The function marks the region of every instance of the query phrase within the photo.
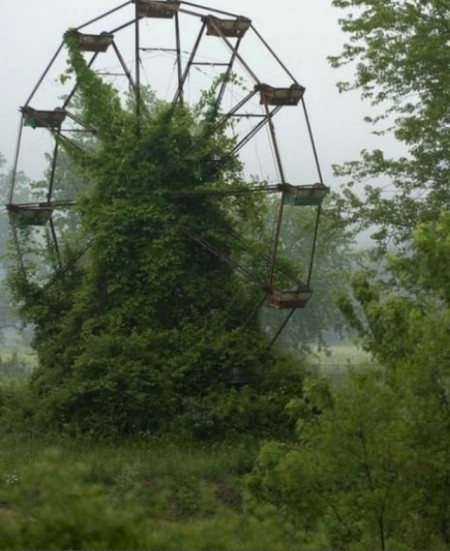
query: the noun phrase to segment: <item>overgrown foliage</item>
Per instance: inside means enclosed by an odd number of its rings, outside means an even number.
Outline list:
[[[379,123],[394,124],[394,132],[409,150],[404,159],[388,159],[381,151],[363,153],[362,160],[345,165],[340,172],[356,184],[366,178],[391,178],[399,193],[388,201],[374,185],[363,200],[350,185],[344,201],[353,208],[359,227],[377,226],[378,253],[384,251],[391,237],[401,253],[383,257],[383,275],[371,265],[351,279],[353,294],[341,297],[340,308],[379,367],[350,374],[346,383],[333,389],[322,378],[302,378],[298,364],[267,351],[267,341],[256,324],[243,331],[237,330],[254,299],[255,289],[182,232],[185,226],[217,244],[227,254],[236,254],[232,237],[237,231],[253,236],[261,225],[260,202],[215,201],[210,195],[191,197],[175,192],[242,185],[239,163],[226,154],[232,144],[224,131],[215,128],[209,96],[194,111],[150,102],[138,126],[134,113],[122,106],[121,98],[91,72],[70,40],[71,68],[79,78],[83,116],[98,131],[96,144],[85,154],[69,149],[88,185],[80,206],[81,225],[78,240],[92,243],[81,261],[43,295],[16,274],[16,293],[24,301],[26,313],[37,327],[36,342],[41,364],[29,388],[21,382],[0,387],[0,414],[6,443],[17,427],[27,426],[31,437],[38,422],[63,429],[62,449],[68,434],[113,435],[128,433],[151,433],[176,426],[179,434],[163,456],[164,443],[154,439],[146,450],[131,449],[133,460],[124,458],[117,447],[92,463],[87,452],[83,466],[76,466],[60,453],[45,455],[42,462],[31,461],[17,472],[0,454],[2,543],[9,547],[99,548],[110,547],[284,549],[448,549],[450,542],[449,492],[450,439],[449,334],[450,323],[448,173],[448,8],[443,1],[334,0],[335,6],[353,11],[341,23],[352,39],[334,65],[357,61],[356,81],[352,84],[382,110]],[[192,436],[203,438],[234,437],[225,451],[216,445],[193,451]],[[250,382],[238,390],[228,386],[234,368]],[[191,456],[180,454],[181,437],[186,437]],[[342,248],[346,246],[347,227],[343,232]],[[59,514],[70,506],[72,516]]]
[[[170,429],[193,431],[199,437],[219,437],[235,430],[271,431],[275,428],[290,431],[283,409],[289,395],[301,392],[301,369],[297,363],[276,357],[268,348],[268,340],[256,321],[241,329],[262,291],[238,274],[220,256],[236,257],[235,234],[257,235],[263,221],[264,201],[256,194],[222,197],[196,192],[244,186],[239,159],[229,154],[235,142],[218,123],[210,90],[194,108],[157,102],[150,93],[140,96],[151,100],[141,107],[142,116],[137,117],[133,105],[89,68],[69,32],[65,39],[69,52],[69,74],[76,75],[80,116],[86,125],[95,129],[95,140],[81,148],[62,143],[77,168],[76,177],[85,182],[84,191],[78,202],[80,225],[66,252],[67,269],[42,291],[42,281],[24,279],[21,269],[11,274],[11,283],[26,320],[35,325],[34,345],[41,363],[31,379],[38,421],[76,434],[90,432],[104,436]],[[192,232],[215,245],[222,255],[214,255],[200,246],[188,233]],[[236,369],[242,382],[251,383],[251,387],[239,393],[229,385]],[[69,262],[76,254],[75,243],[85,251],[78,263]],[[259,407],[266,412],[262,416],[256,415]]]

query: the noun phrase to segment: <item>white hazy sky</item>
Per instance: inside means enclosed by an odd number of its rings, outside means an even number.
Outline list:
[[[277,3],[266,0],[209,0],[205,5],[247,16],[287,66],[296,79],[306,87],[306,100],[326,183],[335,189],[337,185],[332,176],[331,165],[356,158],[362,148],[377,145],[377,138],[370,135],[370,127],[361,120],[369,110],[369,105],[362,105],[357,94],[338,94],[335,82],[350,75],[330,68],[325,57],[339,53],[344,39],[338,25],[339,11],[331,6],[331,0],[281,0]],[[70,27],[75,27],[120,4],[111,0],[26,0],[21,2],[16,0],[1,0],[0,23],[0,47],[2,63],[2,87],[0,109],[1,121],[0,150],[11,164],[13,159],[19,122],[19,107],[24,104],[43,71],[59,45],[64,31]],[[281,148],[287,146],[281,142]]]

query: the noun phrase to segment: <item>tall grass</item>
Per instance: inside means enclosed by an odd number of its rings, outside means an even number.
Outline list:
[[[29,441],[10,435],[0,440],[0,549],[137,549],[301,549],[303,538],[280,520],[274,511],[250,511],[245,504],[243,478],[253,463],[256,446],[254,441],[199,447],[192,442],[177,442],[162,438],[152,438],[115,445],[100,445],[87,441],[54,441],[42,439]]]

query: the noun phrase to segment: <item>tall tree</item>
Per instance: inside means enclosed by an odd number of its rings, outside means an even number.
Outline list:
[[[333,5],[344,10],[340,25],[350,38],[340,55],[330,58],[334,67],[352,64],[357,68],[353,82],[340,82],[340,90],[359,90],[364,98],[370,100],[376,115],[367,118],[379,133],[391,133],[407,148],[407,154],[399,158],[393,158],[381,150],[363,151],[360,160],[346,163],[336,169],[338,175],[349,178],[349,184],[345,192],[346,207],[353,215],[349,218],[361,229],[376,227],[374,236],[384,248],[389,243],[397,246],[410,240],[412,230],[417,222],[436,219],[436,214],[450,206],[450,164],[449,160],[450,142],[450,6],[446,0],[334,0]],[[376,182],[365,186],[365,196],[361,195],[359,184],[367,181]],[[391,193],[387,196],[383,194],[383,188],[389,186]]]
[[[446,549],[450,542],[450,518],[448,510],[450,449],[449,297],[448,269],[450,260],[449,173],[450,118],[449,85],[449,3],[439,0],[334,0],[334,5],[347,11],[340,23],[351,39],[340,56],[331,60],[335,66],[356,62],[355,82],[340,84],[343,90],[358,89],[381,111],[371,122],[387,125],[409,150],[405,157],[393,160],[380,151],[363,152],[361,160],[347,163],[338,169],[338,174],[352,178],[341,203],[354,215],[348,220],[359,228],[375,227],[379,253],[385,251],[388,244],[397,245],[397,256],[380,256],[386,263],[382,279],[372,267],[353,277],[353,296],[343,298],[340,307],[380,365],[380,371],[351,376],[348,386],[324,401],[325,392],[311,393],[287,408],[300,416],[298,446],[267,445],[262,449],[250,484],[255,497],[272,503],[306,530],[324,530],[329,536],[327,546],[345,548],[421,548]],[[374,178],[394,186],[397,192],[387,200],[378,186],[369,185],[363,198],[355,184]]]
[[[340,25],[350,38],[341,55],[331,59],[336,67],[353,62],[357,68],[354,82],[340,84],[342,90],[357,89],[378,109],[378,116],[367,119],[384,132],[391,132],[408,150],[404,157],[393,159],[381,151],[363,152],[360,160],[347,163],[337,169],[338,174],[352,178],[344,194],[346,207],[354,210],[351,220],[361,228],[374,228],[380,254],[390,246],[396,246],[396,257],[387,257],[386,270],[380,279],[377,269],[355,275],[353,282],[354,300],[342,300],[342,309],[358,330],[366,347],[386,370],[388,380],[409,413],[410,457],[418,475],[409,479],[412,494],[419,500],[424,495],[422,523],[417,512],[411,515],[415,523],[407,528],[415,546],[434,544],[419,543],[427,530],[447,545],[449,540],[449,519],[445,496],[448,492],[448,452],[450,448],[448,346],[449,303],[448,276],[449,251],[448,246],[450,191],[450,123],[449,69],[450,51],[450,4],[441,0],[416,0],[404,1],[364,0],[345,1],[335,0],[332,4],[346,11]],[[368,179],[377,181],[365,187],[366,194],[362,197],[355,185]],[[394,193],[385,198],[382,188],[391,185]],[[420,482],[428,478],[428,487]]]

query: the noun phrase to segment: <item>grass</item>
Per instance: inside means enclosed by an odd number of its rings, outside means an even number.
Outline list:
[[[163,438],[150,438],[109,445],[77,440],[27,439],[17,434],[0,437],[0,549],[79,549],[83,548],[96,549],[292,549],[299,548],[299,536],[288,530],[273,511],[250,511],[245,502],[245,475],[252,468],[258,443],[251,440],[217,445],[202,445],[192,442],[177,442]]]

